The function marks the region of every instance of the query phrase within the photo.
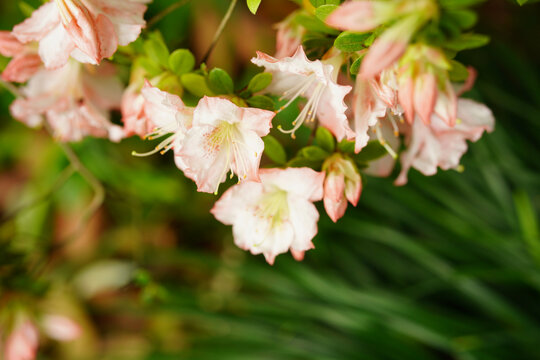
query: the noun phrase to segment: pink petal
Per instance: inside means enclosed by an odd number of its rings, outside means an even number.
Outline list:
[[[358,32],[367,32],[377,27],[381,23],[375,19],[373,3],[372,1],[350,1],[343,4],[337,9],[329,15],[325,21],[328,25],[341,30],[346,30]]]
[[[81,336],[82,330],[78,324],[69,318],[64,316],[56,315],[46,315],[43,319],[43,324],[45,331],[49,337],[55,340],[60,341],[71,341],[76,339]]]
[[[20,42],[27,43],[31,41],[39,41],[55,28],[60,23],[60,19],[58,9],[54,1],[49,1],[33,12],[31,17],[27,19],[22,23],[13,27],[13,34]]]
[[[430,73],[426,73],[419,76],[416,80],[415,86],[414,101],[414,105],[417,112],[420,117],[424,123],[429,124],[434,110],[437,98],[437,87],[436,78],[434,74]]]
[[[30,54],[26,55],[18,56],[12,59],[12,60],[4,70],[2,74],[2,79],[9,82],[16,82],[23,83],[29,80],[33,75],[39,71],[42,66],[41,58],[36,54]]]

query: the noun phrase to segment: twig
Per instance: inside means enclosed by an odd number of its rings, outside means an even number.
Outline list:
[[[179,1],[170,5],[170,6],[166,8],[162,11],[157,14],[147,22],[147,28],[151,28],[154,26],[171,13],[188,3],[191,0],[182,0],[184,1]]]
[[[30,210],[35,207],[48,200],[54,193],[60,189],[75,172],[74,166],[70,165],[63,170],[54,184],[48,191],[39,197],[30,201],[25,204],[20,206],[3,217],[0,222],[2,224],[7,222],[19,215],[21,213]]]
[[[205,55],[201,61],[201,64],[207,62],[207,61],[222,35],[225,28],[230,19],[238,0],[232,0],[227,11],[216,32],[213,39],[211,44]]]
[[[94,196],[90,204],[85,211],[74,234],[68,237],[69,240],[76,237],[83,226],[102,204],[105,197],[105,189],[101,183],[82,163],[71,147],[65,143],[59,142],[58,144],[68,159],[74,171],[78,172],[83,178],[92,188],[94,192]],[[11,84],[0,79],[0,85],[4,86],[9,91],[17,98],[24,98],[23,94],[19,90],[19,89]],[[44,126],[48,133],[52,136],[53,130],[48,123],[44,120]],[[64,244],[70,241],[65,240]]]

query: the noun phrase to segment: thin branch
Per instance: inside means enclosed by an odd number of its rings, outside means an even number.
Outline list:
[[[1,219],[0,223],[5,223],[11,220],[19,215],[24,212],[32,209],[45,202],[68,181],[75,172],[74,166],[69,165],[62,171],[58,178],[50,189],[45,193],[35,199],[32,200],[14,210],[10,212]]]
[[[161,21],[164,18],[176,10],[183,6],[187,4],[190,0],[182,0],[184,1],[179,1],[170,5],[170,6],[166,8],[162,11],[157,14],[147,22],[147,28],[151,28]]]
[[[73,169],[79,173],[88,184],[93,188],[94,196],[90,204],[85,211],[76,230],[73,235],[69,237],[70,239],[76,236],[82,228],[84,223],[86,223],[89,219],[99,208],[103,204],[105,197],[105,189],[101,183],[82,163],[71,147],[65,143],[59,142],[58,144],[68,159]],[[17,98],[24,98],[23,94],[19,90],[19,89],[12,84],[4,81],[0,79],[0,85],[4,86],[9,91]],[[48,133],[52,136],[53,130],[50,126],[47,121],[44,121],[44,126]]]
[[[222,35],[225,28],[230,19],[233,12],[237,4],[238,0],[232,0],[227,11],[227,12],[224,17],[215,34],[211,44],[205,55],[201,61],[201,63],[206,63]]]

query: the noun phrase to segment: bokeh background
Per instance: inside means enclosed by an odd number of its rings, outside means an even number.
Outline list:
[[[221,225],[208,213],[216,197],[197,193],[194,185],[183,177],[169,157],[133,158],[130,152],[147,150],[151,144],[134,137],[118,144],[91,138],[71,147],[106,189],[105,203],[86,221],[80,222],[93,197],[92,188],[76,173],[63,183],[69,163],[62,149],[43,131],[32,130],[10,118],[8,108],[13,96],[0,89],[0,268],[0,298],[19,288],[25,301],[45,309],[59,309],[80,321],[86,332],[81,339],[66,345],[43,343],[39,359],[232,359],[318,359],[475,360],[540,359],[540,237],[538,219],[540,208],[540,46],[540,6],[534,4],[521,7],[510,1],[490,0],[478,7],[478,32],[492,36],[490,46],[460,54],[460,60],[477,68],[480,73],[475,89],[468,95],[491,106],[497,120],[496,131],[472,146],[463,160],[465,172],[442,172],[430,178],[412,172],[408,186],[396,189],[391,180],[367,177],[360,204],[336,225],[321,211],[320,232],[304,262],[297,263],[288,255],[281,255],[273,266],[234,247],[230,229]],[[272,26],[296,7],[286,0],[264,0],[258,17],[250,15],[242,2],[209,64],[227,69],[241,79],[254,70],[248,63],[256,50],[273,52],[274,34]],[[201,58],[229,2],[221,0],[194,0],[156,24],[171,48],[188,47]],[[0,29],[8,30],[24,18],[18,1],[0,1]],[[156,0],[150,7],[148,19],[171,4],[172,0]]]

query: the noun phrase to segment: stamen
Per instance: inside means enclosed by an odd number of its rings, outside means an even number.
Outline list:
[[[382,133],[380,129],[380,127],[376,127],[376,134],[379,142],[394,159],[397,159],[397,155],[395,151],[390,147],[384,139]]]

